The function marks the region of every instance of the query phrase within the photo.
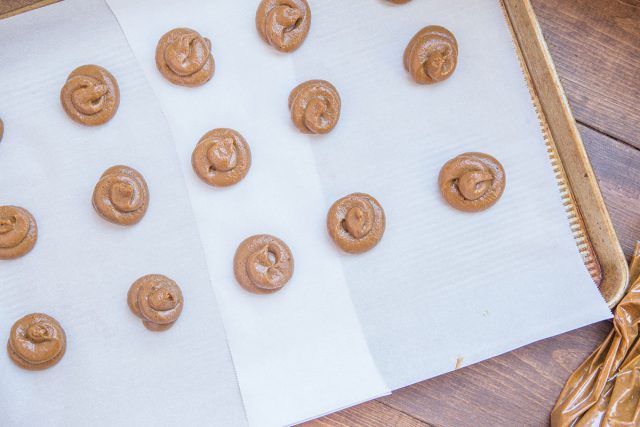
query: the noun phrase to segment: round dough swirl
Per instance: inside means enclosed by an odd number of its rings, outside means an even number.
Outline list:
[[[115,114],[119,105],[120,96],[117,81],[109,71],[97,65],[84,65],[77,68],[70,73],[65,84],[61,90],[60,97],[63,108],[69,117],[76,122],[88,126],[95,126],[108,122]]]
[[[391,3],[400,4],[408,3],[411,0],[387,0],[390,1]]]
[[[490,155],[474,152],[462,154],[448,161],[442,168],[439,175],[439,187],[444,198],[451,206],[459,210],[469,212],[475,212],[487,209],[495,204],[504,192],[506,181],[505,172],[500,162]]]
[[[127,166],[118,165],[110,168],[105,171],[96,185],[93,193],[92,202],[97,213],[106,220],[119,225],[133,225],[140,221],[147,211],[149,200],[149,193],[147,185],[141,174],[134,169]]]
[[[158,42],[156,50],[156,65],[161,74],[172,83],[190,87],[199,86],[209,81],[213,76],[215,69],[215,64],[211,49],[211,44],[210,40],[201,36],[197,31],[187,28],[176,28],[164,34]]]
[[[294,261],[290,249],[282,240],[270,235],[255,235],[244,240],[239,246],[234,257],[234,273],[237,281],[247,291],[258,294],[269,294],[277,291],[286,285],[293,275]]]
[[[0,119],[0,141],[1,141],[3,136],[4,130],[4,124],[2,119]]]
[[[127,303],[133,313],[142,320],[145,327],[152,331],[164,331],[170,328],[178,320],[183,308],[183,296],[180,287],[171,279],[163,275],[155,274],[143,276],[134,282],[130,288],[127,295]]]
[[[263,0],[258,7],[256,14],[256,25],[258,32],[263,40],[281,52],[290,52],[295,50],[303,43],[307,36],[311,25],[311,11],[306,0]]]
[[[237,183],[245,177],[251,165],[251,151],[245,139],[235,130],[224,128],[208,131],[199,141],[192,154],[192,166],[197,175],[205,182],[210,185],[220,187],[229,186]]]
[[[406,69],[411,75],[414,81],[420,84],[431,84],[445,80],[451,76],[457,67],[458,45],[455,36],[449,31],[443,27],[439,26],[427,26],[421,30],[412,38],[404,52],[404,65]]]
[[[0,260],[6,260],[20,257],[31,251],[36,243],[38,234],[36,221],[30,212],[23,208],[14,206],[0,206]]]
[[[309,134],[325,134],[331,131],[336,125],[340,117],[341,101],[338,91],[331,83],[323,80],[311,80],[301,84],[294,88],[289,97],[288,103],[293,123],[302,133]]]
[[[30,370],[43,370],[56,364],[64,355],[66,348],[66,335],[61,325],[53,318],[43,313],[34,313],[25,316],[14,323],[11,329],[7,347],[8,353],[12,361],[22,368]]]
[[[337,200],[331,207],[327,216],[327,228],[331,237],[340,248],[349,253],[361,253],[372,249],[381,239],[384,233],[386,224],[384,211],[379,202],[373,196],[363,193],[354,193]]]

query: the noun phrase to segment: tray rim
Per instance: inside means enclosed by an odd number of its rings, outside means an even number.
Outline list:
[[[582,253],[592,247],[597,267],[592,267],[602,275],[598,287],[609,307],[613,309],[626,293],[629,280],[628,265],[609,215],[570,106],[555,67],[530,0],[499,0],[505,13],[505,17],[514,37],[514,44],[538,114],[552,164],[556,170],[559,188],[566,201],[568,218],[576,237],[578,249]],[[593,275],[592,268],[586,260],[585,265]]]

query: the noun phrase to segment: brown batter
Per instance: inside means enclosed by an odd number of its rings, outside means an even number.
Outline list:
[[[151,274],[142,277],[135,281],[130,288],[127,295],[127,302],[132,312],[141,319],[145,327],[152,331],[164,331],[170,328],[178,320],[183,308],[183,296],[180,287],[171,279],[163,275],[155,274]]]
[[[234,258],[234,273],[237,281],[247,291],[258,294],[269,294],[277,291],[286,285],[293,275],[294,261],[290,249],[282,240],[270,235],[256,235],[246,239],[239,245]]]
[[[323,80],[311,80],[301,84],[294,88],[289,97],[288,103],[293,123],[302,133],[311,134],[325,134],[331,131],[336,125],[340,117],[341,101],[338,91],[331,83]]]
[[[11,329],[7,347],[8,354],[12,361],[22,368],[30,370],[43,370],[55,365],[64,355],[66,348],[66,335],[61,325],[53,318],[41,312],[27,315],[15,322]]]
[[[418,32],[411,40],[405,50],[403,59],[405,68],[411,75],[414,81],[420,84],[431,84],[445,80],[451,76],[457,67],[458,45],[455,36],[448,30],[440,26],[427,26]]]
[[[337,200],[331,207],[327,216],[327,228],[331,237],[342,250],[351,253],[361,253],[372,249],[381,239],[384,233],[386,224],[384,211],[379,202],[373,197],[364,193],[354,193]]]
[[[502,195],[506,184],[505,172],[500,162],[490,155],[474,152],[462,154],[449,161],[442,167],[439,177],[439,187],[444,198],[451,206],[461,211],[472,212],[482,211],[494,205]]]
[[[199,86],[209,81],[213,76],[215,69],[215,64],[211,49],[211,44],[210,40],[201,36],[197,31],[187,28],[176,28],[164,34],[159,41],[156,50],[156,65],[161,74],[172,83],[179,85],[191,87]]]
[[[23,208],[14,206],[0,206],[0,260],[6,260],[20,257],[26,254],[32,250],[37,240],[38,233],[36,221],[30,212]]]
[[[141,174],[134,169],[127,166],[120,165],[111,167],[104,172],[94,189],[92,200],[93,205],[97,213],[106,220],[119,225],[133,225],[140,221],[147,211],[149,200],[149,193],[147,185]]]
[[[311,23],[311,12],[308,4],[306,0],[262,0],[256,12],[256,25],[258,32],[263,40],[281,52],[290,52],[296,50],[305,40],[309,31]]]
[[[0,119],[0,141],[1,141],[3,136],[4,130],[4,124],[2,119]]]
[[[403,4],[408,2],[411,0],[387,0],[389,1],[396,4]]]
[[[197,175],[205,182],[210,185],[220,187],[229,186],[237,183],[245,177],[251,165],[251,154],[249,146],[241,134],[232,129],[220,128],[207,132],[199,141],[192,154],[192,166]]]
[[[114,116],[118,108],[120,97],[118,84],[114,76],[105,69],[96,65],[83,65],[72,71],[61,91],[60,97],[63,108],[69,117],[78,123],[89,126],[96,126],[107,122]]]

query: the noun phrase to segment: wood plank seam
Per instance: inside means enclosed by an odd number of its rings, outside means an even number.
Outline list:
[[[605,130],[601,129],[595,125],[592,125],[580,120],[576,120],[577,123],[594,131],[611,139],[615,141],[626,145],[635,149],[636,150],[640,151],[640,148],[636,146],[630,142],[619,138],[606,132]]]
[[[422,419],[413,414],[409,413],[405,411],[394,407],[383,401],[379,399],[375,399],[375,401],[396,412],[398,412],[407,416],[423,424],[425,424],[425,427],[442,427],[444,426],[437,425],[427,420]]]

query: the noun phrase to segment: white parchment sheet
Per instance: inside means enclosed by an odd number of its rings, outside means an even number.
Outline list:
[[[314,15],[312,30],[303,48],[292,56],[298,81],[321,77],[334,83],[343,98],[342,120],[332,133],[311,140],[328,207],[336,199],[351,192],[364,191],[376,196],[387,214],[387,230],[377,249],[359,256],[342,256],[345,274],[374,359],[391,389],[395,389],[454,369],[459,357],[465,366],[541,339],[612,316],[581,261],[567,220],[531,98],[520,68],[507,24],[498,0],[415,0],[399,7],[382,0],[311,1]],[[474,150],[491,154],[503,164],[507,179],[506,191],[500,201],[486,212],[468,214],[454,210],[442,200],[437,183],[441,165],[454,156]],[[402,52],[411,38],[422,26],[440,24],[454,33],[459,43],[459,66],[451,78],[434,86],[422,86],[412,82],[402,63]]]
[[[198,425],[245,426],[246,419],[220,314],[207,272],[206,263],[173,141],[155,98],[111,12],[102,1],[67,1],[0,21],[0,114],[6,125],[0,148],[0,204],[20,205],[30,210],[38,221],[39,239],[31,254],[16,260],[0,262],[0,426],[159,426]],[[70,70],[87,62],[99,64],[111,71],[120,83],[121,101],[117,114],[108,124],[90,129],[74,123],[64,114],[58,96]],[[23,371],[12,363],[4,350],[12,323],[27,313],[44,311],[60,321],[68,335],[67,353],[55,367],[40,372]],[[131,165],[143,174],[150,188],[150,207],[142,221],[133,227],[118,227],[98,217],[91,204],[92,189],[104,170],[116,164]],[[136,278],[149,273],[167,274],[180,284],[186,302],[181,317],[169,331],[158,333],[147,331],[126,305],[127,289]]]
[[[295,82],[293,64],[288,56],[279,54],[259,40],[254,21],[257,3],[248,1],[124,1],[110,3],[161,104],[173,132],[207,256],[211,279],[220,302],[230,345],[250,424],[257,426],[276,426],[294,423],[367,400],[388,392],[369,351],[345,281],[340,254],[328,239],[325,226],[326,204],[311,145],[291,124],[287,108],[287,97]],[[276,235],[290,245],[295,261],[295,270],[292,280],[278,293],[267,295],[250,294],[238,285],[233,274],[233,257],[238,244],[248,236],[263,233]],[[200,88],[188,88],[172,85],[158,73],[154,60],[157,41],[167,31],[176,27],[194,28],[211,40],[216,67],[214,78]],[[245,137],[252,150],[252,166],[246,178],[235,186],[222,189],[206,185],[195,174],[191,165],[191,154],[200,137],[212,128],[232,127]]]

